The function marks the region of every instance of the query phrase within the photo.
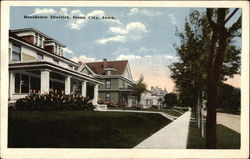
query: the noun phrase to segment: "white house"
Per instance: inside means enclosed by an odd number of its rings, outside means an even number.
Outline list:
[[[65,94],[81,94],[86,97],[87,96],[91,99],[93,99],[93,104],[97,106],[98,94],[98,89],[99,85],[103,83],[98,80],[94,77],[83,72],[77,71],[79,64],[65,57],[63,51],[64,45],[56,40],[37,30],[32,28],[24,28],[26,29],[10,30],[9,33],[9,100],[15,100],[26,96],[35,91],[36,92],[44,93],[49,92],[50,89],[61,90],[65,92]]]
[[[160,97],[153,95],[152,92],[147,90],[147,92],[146,90],[143,94],[142,92],[141,99],[140,104],[141,104],[143,108],[151,108],[153,106],[159,107],[161,104],[160,100],[159,102]]]

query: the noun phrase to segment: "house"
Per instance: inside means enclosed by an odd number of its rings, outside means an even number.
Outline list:
[[[153,95],[163,98],[165,95],[166,93],[167,95],[167,91],[165,87],[164,89],[157,87],[159,86],[154,86],[156,87],[151,87],[151,90],[149,91],[151,91]]]
[[[63,91],[67,94],[80,94],[93,100],[93,104],[97,106],[99,88],[102,83],[94,77],[84,72],[79,72],[77,71],[79,64],[72,61],[64,56],[63,49],[65,45],[41,32],[33,28],[26,28],[24,29],[10,30],[9,34],[9,100],[12,101],[24,97],[28,95],[32,92],[43,93],[48,93],[50,89],[59,90]]]
[[[82,64],[78,69],[78,71],[95,77],[100,81],[104,83],[104,85],[100,85],[99,90],[99,96],[102,101],[103,102],[107,103],[111,103],[114,105],[126,106],[130,107],[135,104],[135,98],[133,95],[133,91],[132,87],[134,83],[133,80],[129,64],[127,60],[115,61],[108,61],[107,59],[103,59],[103,61],[97,62],[90,62]]]
[[[157,96],[152,93],[151,91],[147,90],[143,93],[142,92],[140,104],[143,108],[159,107],[161,106],[161,104],[160,97]]]

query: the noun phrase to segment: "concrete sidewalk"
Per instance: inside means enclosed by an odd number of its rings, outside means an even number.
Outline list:
[[[189,124],[191,113],[190,109],[189,111],[184,114],[157,132],[133,148],[137,149],[186,149],[188,134]]]

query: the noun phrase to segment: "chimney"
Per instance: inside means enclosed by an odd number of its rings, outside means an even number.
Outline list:
[[[81,65],[84,63],[82,61],[78,61],[78,64]]]
[[[107,67],[107,59],[105,57],[103,60],[103,69],[106,69]]]

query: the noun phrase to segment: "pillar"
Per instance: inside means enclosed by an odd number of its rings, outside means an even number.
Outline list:
[[[94,87],[94,92],[93,105],[97,105],[98,99],[98,88],[99,84],[95,84]]]
[[[9,98],[13,97],[12,96],[15,92],[14,93],[15,89],[14,91],[15,85],[15,73],[11,71],[8,73],[10,74],[9,79]]]
[[[84,81],[82,83],[82,96],[85,97],[86,97],[87,89],[87,83],[88,82]]]
[[[70,91],[71,85],[71,77],[69,76],[68,75],[65,79],[65,94],[70,94],[70,93],[71,89]]]
[[[41,79],[40,77],[41,81],[40,84],[41,82],[41,86],[40,89],[41,87],[41,91],[42,95],[44,93],[49,93],[49,89],[50,77],[50,70],[42,70],[41,73]]]

